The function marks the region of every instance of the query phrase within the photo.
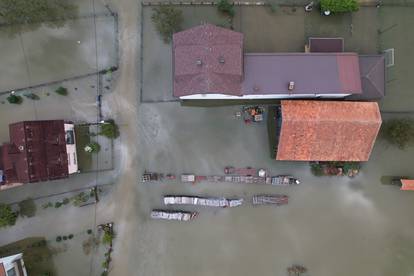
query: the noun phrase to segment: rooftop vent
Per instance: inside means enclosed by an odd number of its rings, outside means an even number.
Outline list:
[[[295,86],[295,82],[294,81],[290,81],[288,86],[288,90],[290,91],[294,90]]]
[[[202,60],[201,59],[197,59],[196,62],[197,67],[198,66],[202,66]]]
[[[22,145],[21,145],[17,148],[21,151],[25,150],[24,149],[24,146]]]
[[[225,58],[222,56],[219,57],[219,62],[220,64],[224,64],[225,62]]]

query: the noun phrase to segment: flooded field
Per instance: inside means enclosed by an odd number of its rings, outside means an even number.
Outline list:
[[[232,116],[239,107],[211,108],[185,108],[173,103],[154,105],[142,105],[139,115],[140,144],[139,170],[148,169],[157,171],[177,173],[220,174],[225,165],[263,167],[275,174],[291,173],[302,180],[301,186],[284,188],[255,185],[205,183],[193,185],[180,183],[138,183],[133,190],[137,196],[135,223],[129,222],[137,233],[135,244],[131,244],[130,249],[140,257],[135,266],[143,275],[284,275],[286,267],[293,263],[299,263],[307,266],[312,275],[410,275],[414,268],[410,260],[414,254],[413,243],[414,222],[410,217],[410,211],[414,206],[412,194],[400,192],[396,187],[380,185],[380,177],[384,174],[402,174],[410,172],[411,166],[400,160],[409,160],[414,151],[413,147],[404,152],[389,147],[381,141],[377,142],[371,161],[364,166],[362,174],[355,178],[319,177],[311,176],[307,163],[279,162],[268,159],[267,135],[265,126],[247,126]],[[243,207],[224,209],[185,208],[200,211],[199,219],[190,223],[175,223],[149,220],[148,216],[150,209],[163,207],[161,199],[164,194],[183,194],[207,196],[245,197],[247,201]],[[289,205],[281,207],[252,207],[249,198],[256,193],[282,193],[290,196]]]
[[[5,243],[32,233],[52,237],[59,233],[82,231],[99,223],[114,221],[116,236],[110,275],[155,275],[159,276],[222,275],[248,276],[253,275],[286,276],[286,267],[295,263],[307,266],[310,275],[327,276],[414,276],[414,220],[411,214],[414,207],[414,194],[400,191],[396,187],[383,185],[380,180],[383,175],[412,175],[413,146],[402,151],[390,146],[380,139],[376,143],[370,161],[363,165],[362,171],[356,178],[318,177],[311,175],[308,164],[297,162],[278,162],[269,158],[266,124],[247,126],[233,115],[241,106],[207,108],[183,107],[178,103],[140,103],[139,61],[141,52],[139,48],[141,7],[133,0],[112,1],[120,16],[120,71],[113,93],[105,96],[103,104],[104,115],[115,119],[120,124],[121,136],[115,145],[115,170],[111,173],[87,174],[61,182],[41,183],[18,188],[15,193],[2,193],[1,199],[5,202],[18,195],[42,194],[109,181],[117,177],[113,190],[100,204],[83,212],[71,209],[58,215],[46,210],[38,217],[24,221],[17,227],[1,232],[0,242]],[[301,179],[302,184],[295,187],[276,187],[242,184],[203,183],[192,185],[174,181],[167,183],[140,183],[139,178],[144,169],[168,173],[220,174],[226,165],[266,168],[274,174],[291,174]],[[163,207],[162,196],[166,194],[181,194],[207,196],[244,197],[247,203],[241,207],[225,209],[199,208],[183,208],[200,212],[199,218],[189,223],[181,223],[149,220],[150,209]],[[376,14],[371,10],[363,10],[355,19],[346,18],[324,25],[313,14],[308,19],[312,24],[303,30],[304,21],[282,19],[293,30],[299,24],[305,34],[325,34],[331,30],[346,34],[350,23],[355,22],[356,38],[368,29],[373,40],[375,28],[367,25]],[[88,256],[81,255],[81,239],[75,239],[73,245],[62,257],[55,260],[59,275],[100,275],[101,252]],[[289,205],[280,207],[251,207],[250,196],[259,193],[282,193],[290,196]],[[359,47],[354,36],[347,34],[351,40],[350,49],[375,49],[378,45],[367,39]],[[169,48],[155,44],[145,55],[156,56],[158,51]],[[90,104],[96,112],[91,94],[73,102]],[[395,100],[387,106],[388,95],[382,105],[399,110]],[[31,108],[18,119],[33,119]],[[404,100],[400,101],[402,105],[412,98],[405,89]],[[73,116],[74,108],[63,109],[67,116]],[[44,107],[39,119],[50,116]],[[89,60],[85,59],[82,68],[88,68]],[[401,71],[401,78],[407,78],[407,71]],[[396,20],[397,13],[386,20]],[[59,110],[53,110],[54,116],[59,115]],[[152,74],[163,72],[155,68]],[[399,115],[384,114],[386,118]],[[25,73],[17,69],[16,75]],[[336,24],[341,25],[339,29],[334,28]],[[76,113],[79,118],[85,117]]]
[[[7,27],[0,27],[0,46],[2,50],[0,57],[2,61],[0,68],[0,91],[12,90],[87,74],[117,65],[116,32],[116,24],[114,16],[98,16],[96,20],[96,31],[97,43],[95,43],[95,29],[93,17],[80,18],[68,21],[64,27],[58,29],[46,27],[42,27],[36,30],[11,37],[7,33]]]

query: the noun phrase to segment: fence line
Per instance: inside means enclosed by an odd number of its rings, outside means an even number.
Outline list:
[[[6,90],[4,91],[0,91],[0,96],[8,94],[12,91],[18,92],[22,92],[26,90],[34,89],[52,85],[58,84],[62,82],[71,81],[89,77],[99,74],[100,79],[106,69],[103,70],[97,70],[93,72],[85,74],[70,77],[62,79],[52,81],[44,82],[29,86],[20,88]],[[119,22],[118,13],[102,13],[108,16],[114,16],[114,25],[115,47],[115,66],[112,67],[119,67],[120,52],[119,54]],[[102,94],[102,88],[101,88],[100,94]],[[89,16],[93,18],[93,15]],[[109,69],[111,68],[106,68]]]
[[[60,192],[47,195],[40,196],[36,197],[30,197],[31,199],[36,200],[48,198],[58,196],[67,194],[72,193],[88,190],[92,189],[90,188],[99,187],[112,186],[115,184],[110,183],[108,184],[101,184],[89,186],[84,187],[71,190],[67,191]],[[22,200],[15,202],[8,203],[8,205],[15,205],[25,199],[22,199]],[[30,184],[23,184],[26,185],[32,185]],[[15,188],[11,188],[9,189],[13,189]],[[35,182],[34,184],[36,184]]]
[[[91,13],[78,16],[74,16],[62,17],[54,19],[34,21],[27,24],[14,24],[0,23],[0,28],[3,27],[17,26],[24,25],[38,24],[42,23],[53,22],[63,21],[81,19],[86,19],[94,17],[100,17],[115,16],[113,15],[117,13],[109,12],[103,12],[95,14]]]
[[[211,1],[143,1],[142,4],[144,6],[213,6],[217,5],[217,2]],[[372,7],[391,6],[389,7],[395,6],[399,7],[408,6],[414,6],[414,2],[394,3],[383,3],[380,1],[370,1],[372,2],[361,3],[360,6],[363,7]],[[274,3],[270,1],[244,2],[236,1],[232,3],[235,6],[269,6]],[[275,3],[282,7],[299,7],[304,6],[310,3],[312,1],[304,1],[301,3]]]

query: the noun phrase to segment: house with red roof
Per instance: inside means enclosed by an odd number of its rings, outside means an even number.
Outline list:
[[[384,96],[385,78],[385,61],[382,55],[361,56],[356,53],[343,52],[343,40],[337,39],[322,39],[312,38],[309,43],[311,47],[309,52],[301,53],[243,53],[243,34],[238,32],[208,24],[204,24],[173,34],[173,96],[183,100],[194,99],[290,99],[295,98],[306,99],[325,98],[330,99],[341,98],[348,98],[362,100],[378,100]]]
[[[29,183],[67,178],[69,174],[78,172],[74,126],[75,124],[61,120],[46,120],[44,121],[25,121],[16,123],[9,125],[10,142],[4,144],[0,146],[0,190],[9,188],[24,184]]]

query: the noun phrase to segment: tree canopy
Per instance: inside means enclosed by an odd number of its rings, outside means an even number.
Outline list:
[[[359,5],[357,0],[320,0],[320,4],[322,11],[330,11],[333,13],[356,12],[359,8]]]
[[[382,132],[383,136],[388,142],[397,146],[401,149],[406,148],[404,147],[413,142],[414,142],[414,122],[409,119],[395,119],[384,122],[382,126]]]
[[[181,25],[183,20],[182,11],[170,6],[162,6],[153,8],[153,13],[151,18],[157,30],[160,34],[162,38],[165,43],[170,43],[172,38],[173,34],[181,30]]]
[[[33,30],[38,28],[43,24],[50,27],[63,27],[66,19],[76,17],[79,9],[69,0],[29,0],[31,1],[23,0],[0,0],[0,25],[10,25],[10,32],[14,33],[19,32]]]
[[[0,227],[4,227],[14,225],[16,221],[17,217],[17,213],[13,212],[10,206],[2,203],[0,203]]]

